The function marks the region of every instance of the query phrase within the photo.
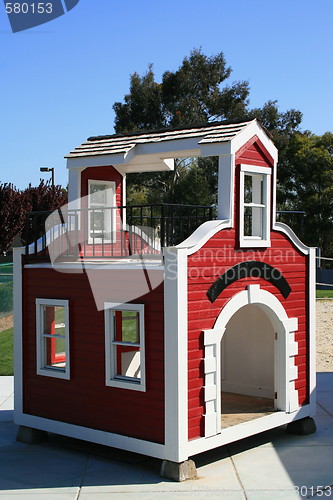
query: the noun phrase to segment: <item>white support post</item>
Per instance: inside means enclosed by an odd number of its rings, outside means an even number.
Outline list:
[[[225,155],[219,155],[218,178],[218,220],[233,220],[233,216],[234,192],[234,179],[235,175],[234,154],[229,154]]]
[[[68,179],[69,179],[68,192],[68,202],[71,209],[80,208],[78,199],[79,200],[81,196],[81,174],[84,169],[82,168],[69,168]]]
[[[14,291],[13,295],[14,301],[14,375],[14,407],[15,411],[14,416],[14,422],[16,414],[21,415],[23,410],[22,397],[23,397],[22,390],[23,385],[22,362],[23,357],[22,346],[22,317],[23,313],[22,302],[22,256],[24,253],[24,248],[14,248],[13,263],[13,275]]]
[[[309,383],[310,403],[315,409],[316,401],[316,248],[310,248],[309,251],[309,301],[308,305],[309,309],[309,362],[310,366],[309,375]]]
[[[165,356],[165,456],[167,460],[178,463],[185,461],[188,457],[187,451],[188,435],[188,386],[187,367],[188,363],[187,352],[187,258],[185,250],[173,247],[164,249],[165,267],[165,304],[164,312],[165,320],[164,348]]]

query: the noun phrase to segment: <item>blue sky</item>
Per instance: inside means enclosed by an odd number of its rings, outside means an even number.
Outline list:
[[[205,0],[169,0],[165,2],[153,0],[80,0],[79,4],[65,15],[39,27],[12,34],[2,1],[0,5],[0,86],[1,90],[0,109],[1,122],[0,181],[13,183],[19,188],[25,188],[30,182],[35,186],[42,175],[39,171],[40,166],[55,166],[56,183],[67,185],[66,163],[62,156],[90,136],[113,133],[114,117],[112,104],[123,99],[129,88],[129,75],[136,71],[140,74],[146,72],[149,63],[153,63],[157,81],[166,70],[176,70],[192,49],[202,47],[204,54],[213,55],[222,51],[233,71],[229,81],[248,80],[251,88],[251,107],[260,106],[270,99],[278,101],[281,112],[294,107],[303,112],[303,129],[308,129],[317,134],[332,131],[333,103],[333,53],[333,0]]]

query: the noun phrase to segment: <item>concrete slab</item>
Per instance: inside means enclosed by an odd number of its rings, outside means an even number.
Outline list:
[[[11,376],[0,376],[0,403],[10,395],[13,394],[14,390],[14,386],[13,377]]]
[[[31,490],[27,492],[27,490],[16,491],[10,491],[0,492],[0,499],[13,500],[77,500],[77,492],[69,493],[53,492],[55,491],[47,489],[45,490]]]
[[[316,377],[317,375],[317,393],[322,392],[333,392],[333,372],[317,372]]]
[[[150,493],[138,491],[135,494],[135,499],[140,500],[195,500],[221,500],[221,491],[194,491],[168,491],[148,492]],[[81,492],[79,499],[82,500],[133,500],[134,494],[132,493],[112,493],[112,497],[109,493],[93,493]],[[223,500],[245,500],[245,496],[244,493],[237,491],[225,491],[223,494]]]
[[[328,414],[328,412],[321,406],[317,403],[316,408],[316,416],[314,418],[316,419],[317,416],[325,416],[323,415],[327,416]]]
[[[0,404],[0,411],[7,410],[13,410],[14,404],[14,400],[13,395],[11,395],[6,398],[4,398],[2,402]]]
[[[139,500],[161,499],[172,500],[216,499],[221,497],[232,500],[265,500],[278,499],[291,500],[301,497],[295,492],[294,485],[308,488],[308,497],[311,492],[310,488],[333,485],[333,373],[318,373],[318,398],[317,433],[307,436],[287,435],[283,427],[192,457],[197,464],[198,480],[175,483],[158,477],[161,461],[138,455],[102,447],[66,438],[51,436],[48,442],[38,445],[30,445],[16,442],[17,427],[11,420],[13,416],[13,377],[0,377],[0,390],[2,394],[0,401],[0,499],[19,500],[97,500],[112,499],[133,500],[134,496]]]
[[[245,491],[254,490],[277,491],[281,490],[294,491],[295,485],[309,487],[326,486],[333,483],[333,446],[310,446],[306,448],[293,447],[289,447],[271,448],[265,447],[249,450],[232,457],[238,472],[239,478]]]
[[[332,417],[333,417],[333,392],[318,392],[317,397],[317,401],[319,406],[324,410]]]
[[[169,491],[150,493],[137,491],[135,495],[135,499],[140,500],[195,500],[221,500],[221,491],[197,491],[193,490],[192,492],[187,491],[169,492]],[[93,493],[81,492],[78,500],[133,500],[134,494],[125,492],[123,493],[112,493],[112,497],[109,493]],[[223,500],[245,500],[246,498],[243,493],[236,491],[227,491],[223,493]]]
[[[4,423],[12,422],[14,418],[14,411],[12,410],[5,410],[0,407],[0,422],[6,422]]]
[[[246,491],[246,499],[249,500],[272,500],[272,491],[256,490],[252,491],[251,489],[250,491]],[[298,499],[300,498],[299,494],[295,491],[284,490],[280,490],[278,491],[274,491],[274,500],[293,500]]]
[[[111,494],[125,492],[135,494],[138,492],[162,493],[164,491],[172,492],[187,491],[208,491],[210,490],[224,492],[229,490],[241,492],[242,488],[238,481],[236,473],[229,457],[225,457],[212,463],[205,463],[205,457],[199,456],[199,468],[197,463],[198,479],[190,481],[181,482],[181,484],[160,478],[158,474],[161,461],[156,461],[148,459],[145,463],[140,463],[133,464],[117,462],[97,457],[90,457],[86,469],[82,485],[82,493],[107,493]]]
[[[0,472],[0,490],[9,492],[12,490],[25,490],[28,492],[33,489],[37,489],[42,490],[51,489],[53,493],[71,493],[77,490],[80,484],[86,460],[84,455],[65,450],[36,445],[32,445],[21,448],[15,447],[11,449],[0,449],[0,459],[1,463]]]

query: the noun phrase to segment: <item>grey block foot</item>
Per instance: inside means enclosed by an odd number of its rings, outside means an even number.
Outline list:
[[[286,429],[288,433],[300,435],[306,435],[311,434],[316,432],[316,425],[314,419],[310,417],[307,417],[302,419],[294,421],[288,424]]]
[[[48,439],[48,435],[47,432],[40,430],[24,426],[20,426],[17,433],[16,439],[17,441],[29,444],[36,444],[44,441]]]
[[[193,460],[187,460],[183,462],[179,463],[174,462],[167,460],[163,460],[160,473],[161,477],[169,479],[180,482],[185,480],[192,479],[196,479],[197,475],[196,466]]]

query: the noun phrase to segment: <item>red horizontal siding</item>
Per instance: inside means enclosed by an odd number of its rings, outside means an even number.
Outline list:
[[[164,442],[164,290],[163,283],[152,291],[142,296],[134,302],[145,304],[146,392],[107,387],[105,383],[104,311],[97,310],[87,275],[79,274],[59,273],[52,269],[31,269],[24,269],[23,351],[24,355],[23,369],[24,379],[24,411],[30,414],[92,428],[130,436],[160,443]],[[70,361],[71,377],[69,381],[36,375],[36,332],[35,302],[36,298],[69,299]],[[121,270],[121,280],[118,272],[102,269],[95,277],[100,284],[101,302],[116,299],[117,293],[139,280],[136,270]]]
[[[204,357],[203,330],[212,329],[217,318],[225,304],[237,293],[245,289],[248,284],[259,284],[264,289],[275,295],[283,305],[289,317],[298,317],[298,330],[295,337],[299,347],[299,352],[295,362],[298,367],[298,378],[295,385],[298,390],[300,405],[308,401],[307,359],[308,359],[308,332],[307,317],[308,283],[307,260],[286,236],[276,231],[271,232],[271,248],[239,249],[239,237],[235,229],[226,229],[216,234],[200,249],[188,259],[188,382],[189,440],[204,435],[204,420],[203,416],[205,412],[204,395],[200,388],[204,386],[204,378],[203,361]],[[286,300],[276,287],[263,279],[253,278],[241,279],[227,287],[213,304],[208,300],[207,292],[210,287],[227,269],[247,260],[257,260],[268,264],[278,269],[290,284],[292,291]],[[234,221],[236,229],[238,225],[238,204],[239,164],[243,163],[268,167],[272,167],[273,163],[272,159],[257,138],[252,138],[236,155],[236,175],[234,205],[235,214]]]
[[[83,197],[88,195],[88,180],[114,181],[116,185],[116,205],[119,206],[125,205],[124,204],[122,189],[123,177],[115,168],[111,166],[95,167],[89,167],[83,170],[81,174],[81,196]]]

